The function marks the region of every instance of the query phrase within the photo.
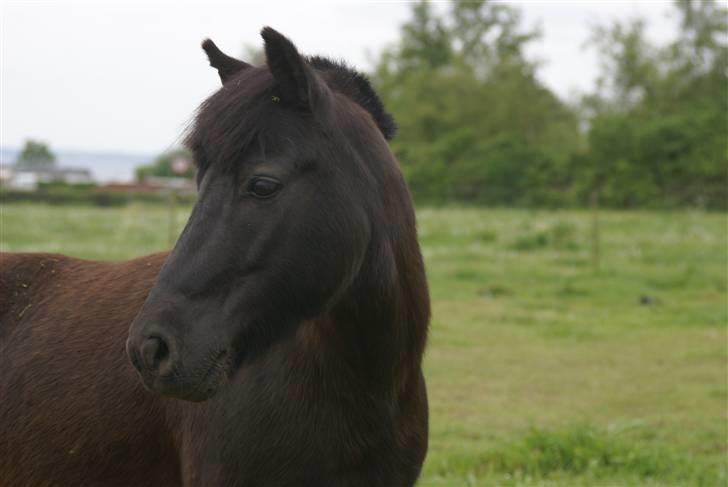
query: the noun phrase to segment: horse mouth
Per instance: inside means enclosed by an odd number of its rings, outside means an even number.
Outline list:
[[[222,349],[209,359],[205,360],[205,364],[201,368],[204,372],[191,374],[178,370],[165,377],[143,378],[144,388],[161,395],[191,402],[200,402],[208,400],[219,392],[229,379],[232,363],[229,352]]]

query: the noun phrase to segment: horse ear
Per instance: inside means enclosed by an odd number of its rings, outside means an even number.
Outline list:
[[[202,43],[202,48],[207,55],[211,66],[217,70],[223,84],[234,75],[250,66],[249,64],[224,54],[215,44],[211,39],[205,39]]]
[[[260,32],[264,42],[267,64],[274,78],[277,82],[280,91],[278,95],[284,102],[296,105],[303,105],[313,109],[326,95],[328,89],[324,81],[320,79],[314,70],[299,53],[294,44],[284,36],[270,27],[266,27]]]

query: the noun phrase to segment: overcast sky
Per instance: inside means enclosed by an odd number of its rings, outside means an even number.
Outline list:
[[[0,146],[19,147],[28,136],[47,141],[53,148],[116,151],[154,154],[174,145],[196,106],[220,84],[216,73],[208,65],[198,43],[209,35],[227,54],[240,55],[245,44],[260,45],[259,30],[268,24],[291,38],[302,53],[331,55],[365,70],[371,67],[371,58],[385,46],[397,39],[399,27],[409,14],[409,3],[386,1],[289,2],[131,1],[120,2],[0,0],[0,67],[1,71],[0,116]],[[592,88],[598,68],[594,53],[583,48],[592,26],[613,19],[641,15],[649,19],[648,36],[660,42],[670,39],[675,30],[669,2],[657,0],[521,0],[509,2],[522,8],[527,25],[541,25],[544,36],[528,50],[529,55],[545,62],[538,76],[563,98]]]

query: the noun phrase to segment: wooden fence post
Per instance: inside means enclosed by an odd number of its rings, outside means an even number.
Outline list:
[[[171,188],[169,197],[168,230],[169,230],[168,237],[168,243],[170,247],[174,246],[176,238],[176,217],[175,212],[176,208],[176,191]]]
[[[600,261],[601,257],[600,240],[600,229],[599,206],[599,194],[598,190],[594,190],[591,195],[591,204],[593,217],[592,220],[592,264],[594,272],[597,273],[600,271]]]

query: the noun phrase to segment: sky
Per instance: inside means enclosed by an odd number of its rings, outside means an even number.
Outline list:
[[[225,53],[239,57],[246,45],[261,46],[260,29],[267,24],[289,37],[304,54],[321,54],[339,58],[363,70],[371,68],[377,53],[398,39],[400,25],[408,18],[411,7],[407,2],[385,1],[288,1],[245,2],[128,0],[123,2],[0,0],[0,146],[19,147],[26,138],[38,138],[60,149],[156,154],[174,146],[199,103],[220,86],[217,74],[209,65],[199,45],[205,37],[211,37]],[[537,74],[544,84],[566,99],[592,89],[599,71],[595,53],[583,47],[593,26],[615,19],[627,19],[639,14],[648,19],[648,37],[660,43],[671,39],[675,31],[675,19],[670,16],[670,2],[659,0],[516,0],[509,2],[522,9],[526,26],[540,26],[544,36],[528,48],[528,55],[544,63]],[[446,3],[435,3],[437,9],[447,9]]]

